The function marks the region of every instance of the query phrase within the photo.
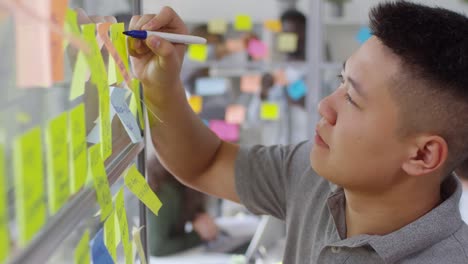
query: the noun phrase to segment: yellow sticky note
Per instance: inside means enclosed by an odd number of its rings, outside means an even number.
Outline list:
[[[137,102],[135,96],[135,95],[133,92],[130,99],[129,108],[130,110],[133,115],[133,116],[137,117]]]
[[[90,264],[91,260],[89,244],[89,230],[86,230],[83,235],[76,247],[74,253],[74,258],[75,264]]]
[[[114,214],[115,216],[115,211],[113,211],[109,217],[107,219],[104,224],[104,243],[109,253],[115,262],[117,261],[117,253],[116,248],[117,246],[115,238],[116,238],[115,231],[115,219]]]
[[[123,188],[121,188],[118,193],[115,200],[115,204],[117,216],[118,217],[121,236],[122,241],[125,255],[126,263],[127,264],[132,264],[133,262],[132,246],[130,241],[129,234],[127,216],[125,207],[124,196]]]
[[[266,20],[264,23],[264,27],[269,30],[273,32],[281,32],[282,28],[282,26],[281,21],[274,19],[270,19],[272,20]]]
[[[240,31],[251,31],[252,29],[252,24],[251,17],[247,15],[237,15],[235,19],[235,23],[234,26],[235,30]]]
[[[138,79],[132,79],[132,85],[133,97],[136,105],[138,116],[138,118],[141,129],[145,129],[145,125],[142,108],[140,100],[141,100],[140,89],[140,83]]]
[[[190,59],[195,61],[204,62],[206,61],[208,56],[208,52],[207,45],[203,44],[190,44],[188,48],[189,57]]]
[[[86,134],[85,111],[84,104],[82,103],[70,111],[69,122],[70,146],[69,150],[70,160],[70,189],[71,193],[75,193],[84,185],[86,178],[87,174],[87,149]]]
[[[100,83],[107,83],[107,76],[106,69],[100,49],[98,45],[95,33],[96,28],[95,24],[86,24],[82,26],[82,34],[84,39],[90,47],[90,54],[87,54],[86,58],[91,71],[91,77],[92,81],[96,86]]]
[[[133,241],[137,249],[138,254],[140,259],[140,263],[143,264],[147,264],[146,258],[144,252],[143,246],[141,240],[141,231],[144,227],[143,226],[139,228],[133,227],[132,232]]]
[[[115,211],[111,216],[113,215],[114,219],[114,225],[115,243],[116,247],[118,246],[121,241],[121,240],[120,226],[117,214],[115,209]]]
[[[70,91],[69,100],[71,101],[75,99],[84,94],[85,86],[86,80],[87,82],[88,72],[89,70],[85,55],[82,51],[80,51],[77,56],[77,57],[73,71],[73,73],[71,83],[71,87]]]
[[[122,33],[125,29],[124,23],[116,23],[111,25],[110,30],[111,39],[120,57],[124,63],[126,69],[129,71],[129,63],[128,58],[127,43],[125,37],[126,36]],[[109,70],[113,69],[115,71],[117,78],[117,83],[121,83],[123,81],[123,77],[117,67],[117,65],[114,65],[114,68],[109,68]]]
[[[104,165],[104,163],[100,154],[100,144],[96,144],[89,148],[88,161],[90,169],[92,175],[93,185],[95,189],[98,202],[101,208],[101,221],[105,220],[111,213],[113,209],[112,202],[112,198],[106,171]]]
[[[128,170],[125,176],[125,184],[134,195],[141,201],[156,215],[158,215],[158,212],[162,205],[161,201],[159,199],[149,186],[145,179],[138,170],[134,164]]]
[[[115,60],[114,60],[112,56],[109,56],[108,61],[108,84],[111,85],[118,83],[117,76],[117,71],[115,70],[116,66]]]
[[[198,114],[202,111],[203,99],[201,96],[192,96],[188,98],[188,101],[190,105],[194,112]]]
[[[80,30],[78,25],[77,16],[76,12],[72,9],[68,8],[65,15],[65,23],[64,28],[65,32],[70,33],[76,36],[79,36],[80,34]],[[63,48],[65,49],[68,45],[69,44],[68,41],[64,40],[64,43]]]
[[[208,32],[212,34],[225,34],[227,30],[227,24],[226,20],[222,19],[213,19],[208,22]]]
[[[275,103],[266,102],[261,104],[261,119],[264,120],[278,120],[279,118],[280,112],[279,105]]]
[[[297,34],[293,33],[280,33],[277,38],[277,47],[278,51],[283,52],[287,52],[289,53],[294,52],[297,50],[298,40]]]
[[[4,262],[8,256],[10,249],[8,219],[9,221],[8,214],[8,210],[6,182],[5,157],[4,138],[3,140],[3,136],[0,140],[0,263]]]
[[[14,173],[15,185],[15,204],[17,224],[19,233],[19,244],[24,247],[44,225],[46,218],[46,207],[44,193],[43,159],[42,155],[41,138],[41,131],[39,127],[35,127],[24,134],[14,139],[13,154]]]
[[[69,162],[68,157],[68,135],[67,131],[68,125],[68,112],[64,112],[53,119],[48,123],[46,133],[47,159],[47,172],[48,200],[49,210],[51,215],[55,214],[66,202],[69,196],[70,192],[68,177],[69,168],[68,167]]]

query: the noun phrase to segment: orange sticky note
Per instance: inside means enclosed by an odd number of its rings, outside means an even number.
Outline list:
[[[279,69],[274,72],[274,83],[277,85],[284,86],[288,84],[288,81],[284,70],[283,69]]]
[[[278,51],[283,52],[289,52],[287,53],[295,52],[297,49],[297,45],[298,39],[297,34],[293,33],[280,33],[277,38],[277,47]]]
[[[244,41],[240,39],[227,39],[226,42],[226,48],[231,52],[240,52],[246,49]]]
[[[222,19],[213,19],[208,22],[208,32],[212,34],[225,34],[227,30],[227,24],[226,20]]]
[[[237,15],[235,19],[235,23],[234,26],[235,30],[240,31],[251,31],[252,29],[252,24],[251,17],[247,15],[239,14],[241,15]]]
[[[195,61],[204,62],[207,60],[208,53],[207,46],[208,45],[202,44],[192,44],[188,46],[189,57],[190,59]]]
[[[246,111],[245,107],[241,105],[231,105],[227,107],[225,117],[226,122],[230,124],[241,124],[243,123],[245,119]]]
[[[247,93],[256,93],[260,90],[261,82],[261,76],[259,75],[246,75],[241,77],[241,91]]]
[[[52,75],[53,81],[58,82],[63,81],[64,77],[64,54],[63,41],[62,36],[54,32],[51,32],[51,36],[52,68]],[[65,21],[65,17],[68,4],[68,0],[51,0],[52,7],[51,12],[51,17],[52,23],[54,23],[58,26],[63,29]]]
[[[188,100],[189,103],[194,112],[198,114],[202,111],[203,98],[200,96],[191,96]]]
[[[269,19],[271,20],[266,20],[264,23],[264,27],[269,30],[273,32],[281,32],[282,28],[282,26],[281,21],[274,19]]]
[[[275,103],[268,102],[264,102],[261,106],[260,117],[263,120],[268,120],[272,121],[277,120],[279,119],[280,113],[279,105]]]

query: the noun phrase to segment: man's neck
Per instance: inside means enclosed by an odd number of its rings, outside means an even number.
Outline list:
[[[397,187],[386,193],[373,195],[359,193],[345,190],[346,200],[346,216],[347,238],[361,234],[378,235],[383,235],[391,233],[409,224],[424,215],[437,206],[440,202],[440,187],[435,186],[431,188],[427,186],[420,186],[420,188],[411,188]]]

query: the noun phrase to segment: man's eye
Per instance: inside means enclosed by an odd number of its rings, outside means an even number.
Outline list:
[[[340,81],[341,84],[345,83],[344,82],[344,78],[342,74],[338,74],[337,77]]]
[[[358,106],[351,97],[348,93],[345,93],[345,98],[348,102],[357,107],[358,107]]]

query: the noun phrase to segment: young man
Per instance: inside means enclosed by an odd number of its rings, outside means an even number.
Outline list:
[[[307,142],[291,146],[254,147],[247,149],[220,140],[201,122],[188,106],[179,77],[182,60],[186,47],[152,37],[143,42],[131,40],[130,47],[135,72],[142,82],[148,106],[163,122],[151,117],[151,133],[156,150],[165,167],[181,181],[194,188],[216,196],[243,203],[253,212],[259,214],[271,214],[287,222],[287,241],[283,263],[468,263],[468,228],[461,220],[458,205],[462,188],[452,172],[468,156],[468,18],[450,11],[400,1],[378,5],[370,12],[370,23],[374,36],[347,60],[342,71],[343,82],[335,92],[321,101],[318,110],[322,117],[317,126],[314,144]],[[158,30],[186,34],[188,29],[171,8],[164,8],[157,16],[148,15],[133,17],[130,29]]]

